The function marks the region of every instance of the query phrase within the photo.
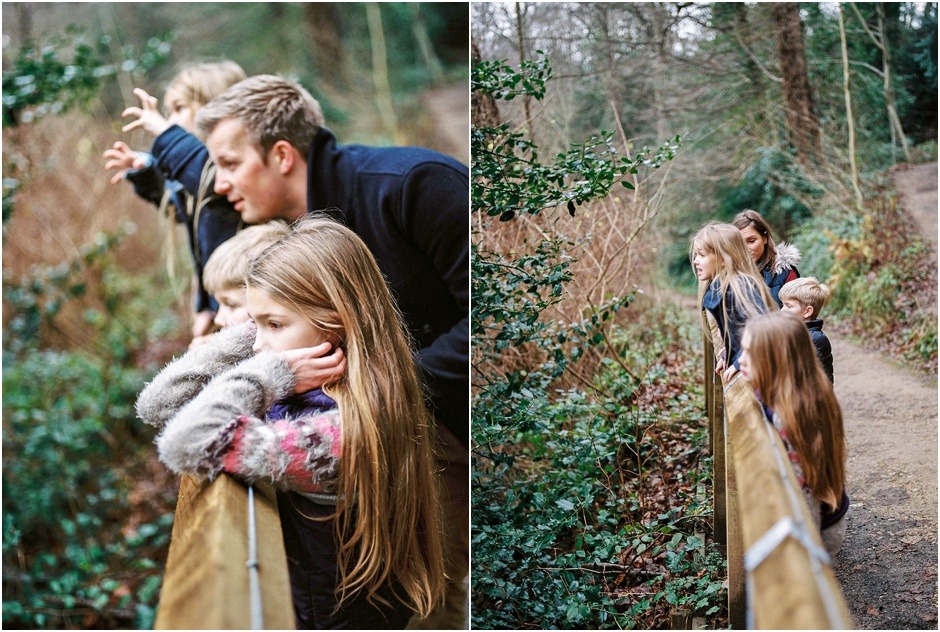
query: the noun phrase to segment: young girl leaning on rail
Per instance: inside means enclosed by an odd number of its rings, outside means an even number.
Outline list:
[[[252,321],[225,329],[165,368],[141,393],[136,407],[142,419],[163,429],[157,440],[160,458],[172,471],[214,477],[223,471],[249,481],[270,480],[276,487],[298,628],[403,629],[412,614],[425,617],[441,597],[444,584],[438,494],[432,456],[432,426],[402,320],[382,275],[367,247],[352,231],[327,218],[306,218],[250,262],[246,278],[246,305]],[[296,378],[282,352],[319,345],[325,341],[344,349],[348,370],[339,378],[309,392],[294,393]]]
[[[828,552],[833,555],[840,549],[846,530],[845,518],[850,502],[845,489],[845,471],[846,451],[842,412],[829,380],[817,358],[808,330],[800,318],[790,313],[781,311],[758,316],[748,321],[742,336],[740,366],[741,374],[754,388],[767,416],[779,432]]]
[[[690,243],[690,260],[699,282],[699,305],[714,317],[724,342],[723,349],[715,348],[717,361],[716,372],[723,375],[725,381],[730,380],[738,370],[741,332],[747,319],[778,308],[755,265],[738,228],[730,224],[712,222],[701,228],[693,237]]]

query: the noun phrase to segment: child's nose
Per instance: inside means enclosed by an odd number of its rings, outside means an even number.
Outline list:
[[[217,176],[214,185],[214,192],[220,195],[225,195],[231,187],[230,183],[224,178]]]

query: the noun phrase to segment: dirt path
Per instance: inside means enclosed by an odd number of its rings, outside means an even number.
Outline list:
[[[938,616],[937,602],[938,540],[938,485],[937,448],[938,394],[936,380],[897,366],[876,352],[866,350],[835,332],[828,331],[834,354],[835,389],[844,413],[848,450],[848,490],[852,500],[846,539],[833,565],[859,629],[937,629]],[[893,173],[900,200],[933,245],[937,243],[937,162],[899,170]]]
[[[434,123],[436,138],[435,148],[453,156],[465,164],[469,166],[469,95],[465,84],[457,84],[456,85],[432,89],[426,93],[423,102]]]
[[[848,490],[852,500],[846,540],[833,565],[858,629],[924,629],[937,627],[937,382],[895,366],[876,353],[862,349],[830,331],[834,355],[835,389],[844,413],[848,448]]]
[[[938,162],[933,162],[896,169],[893,173],[893,178],[902,203],[906,211],[912,215],[919,226],[924,237],[936,246],[938,234],[938,178],[937,174]]]

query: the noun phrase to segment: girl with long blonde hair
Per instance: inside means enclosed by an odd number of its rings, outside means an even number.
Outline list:
[[[701,228],[690,241],[690,260],[699,282],[698,300],[703,310],[709,312],[716,322],[723,341],[723,349],[716,349],[717,364],[716,369],[728,381],[738,370],[741,331],[747,319],[778,308],[756,267],[739,230],[731,224],[712,222]]]
[[[168,367],[139,397],[138,412],[145,421],[166,426],[157,441],[161,460],[175,471],[213,476],[224,471],[248,480],[270,479],[278,489],[278,499],[298,627],[378,629],[403,628],[413,613],[424,618],[443,595],[444,578],[437,478],[432,456],[432,425],[401,316],[372,254],[352,231],[328,218],[305,218],[250,263],[246,277],[246,305],[253,322],[227,328]],[[347,369],[339,379],[306,393],[293,393],[296,380],[284,352],[323,344],[344,350]]]
[[[832,553],[838,552],[845,534],[845,516],[850,502],[845,490],[846,449],[842,412],[829,380],[818,359],[808,331],[803,321],[793,314],[781,311],[758,316],[747,322],[742,339],[741,374],[754,388],[770,420],[778,430],[790,454],[790,458],[828,550]]]

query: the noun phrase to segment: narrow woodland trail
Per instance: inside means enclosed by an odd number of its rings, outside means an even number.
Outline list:
[[[425,95],[422,102],[432,120],[435,139],[434,148],[449,154],[453,156],[465,164],[469,165],[469,135],[467,131],[469,123],[469,95],[465,85],[456,84],[429,90]]]
[[[835,390],[842,407],[846,429],[848,453],[847,489],[852,499],[844,545],[835,559],[834,569],[858,629],[924,629],[937,627],[937,438],[937,382],[896,366],[875,352],[866,350],[829,331],[834,357]]]
[[[835,390],[843,410],[848,448],[848,491],[852,499],[844,545],[833,566],[858,629],[937,629],[938,513],[938,433],[938,396],[936,379],[901,368],[879,353],[862,348],[833,331],[828,331],[834,354]],[[937,223],[937,163],[895,171],[894,178],[904,209],[912,216],[933,248],[936,263]]]

